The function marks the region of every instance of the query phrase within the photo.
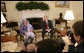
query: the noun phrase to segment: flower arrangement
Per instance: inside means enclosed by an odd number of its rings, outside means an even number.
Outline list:
[[[45,10],[49,10],[49,8],[48,4],[41,2],[40,3],[34,2],[30,2],[26,3],[22,2],[18,2],[16,5],[16,9],[19,11],[25,10],[30,9],[28,10],[36,9]]]

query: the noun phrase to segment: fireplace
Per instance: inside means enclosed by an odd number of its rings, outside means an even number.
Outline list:
[[[43,18],[39,17],[40,18],[34,17],[32,18],[25,18],[30,21],[29,22],[33,27],[35,30],[38,29],[42,29],[42,26]]]
[[[21,18],[22,19],[26,18],[28,21],[29,19],[29,21],[32,25],[34,28],[35,29],[42,29],[42,25],[43,17],[47,15],[48,15],[48,11],[44,11],[37,9],[39,10],[29,10],[19,11],[19,14]]]

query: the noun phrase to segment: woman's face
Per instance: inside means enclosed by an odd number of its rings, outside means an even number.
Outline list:
[[[27,21],[24,21],[24,25],[27,25]]]

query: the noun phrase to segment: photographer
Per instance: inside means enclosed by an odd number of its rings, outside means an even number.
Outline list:
[[[68,52],[83,52],[83,21],[81,20],[79,21],[77,21],[77,22],[73,24],[72,29],[73,32],[69,32],[68,35],[69,36],[62,37],[62,38],[65,43],[66,44],[67,44],[69,48],[68,47]],[[78,45],[76,47],[75,45],[75,41]],[[72,40],[72,38],[73,38],[73,39]]]
[[[71,44],[70,43],[68,52],[83,52],[83,21],[81,20],[73,24],[72,28],[73,30],[74,36],[73,34],[75,41],[79,44],[75,47],[72,42],[70,42]]]

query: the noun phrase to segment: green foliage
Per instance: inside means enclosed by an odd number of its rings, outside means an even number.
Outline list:
[[[48,10],[49,10],[49,8],[48,4],[41,2],[42,3],[32,2],[26,3],[20,2],[16,4],[16,8],[18,11],[30,9],[29,10],[35,9]]]

